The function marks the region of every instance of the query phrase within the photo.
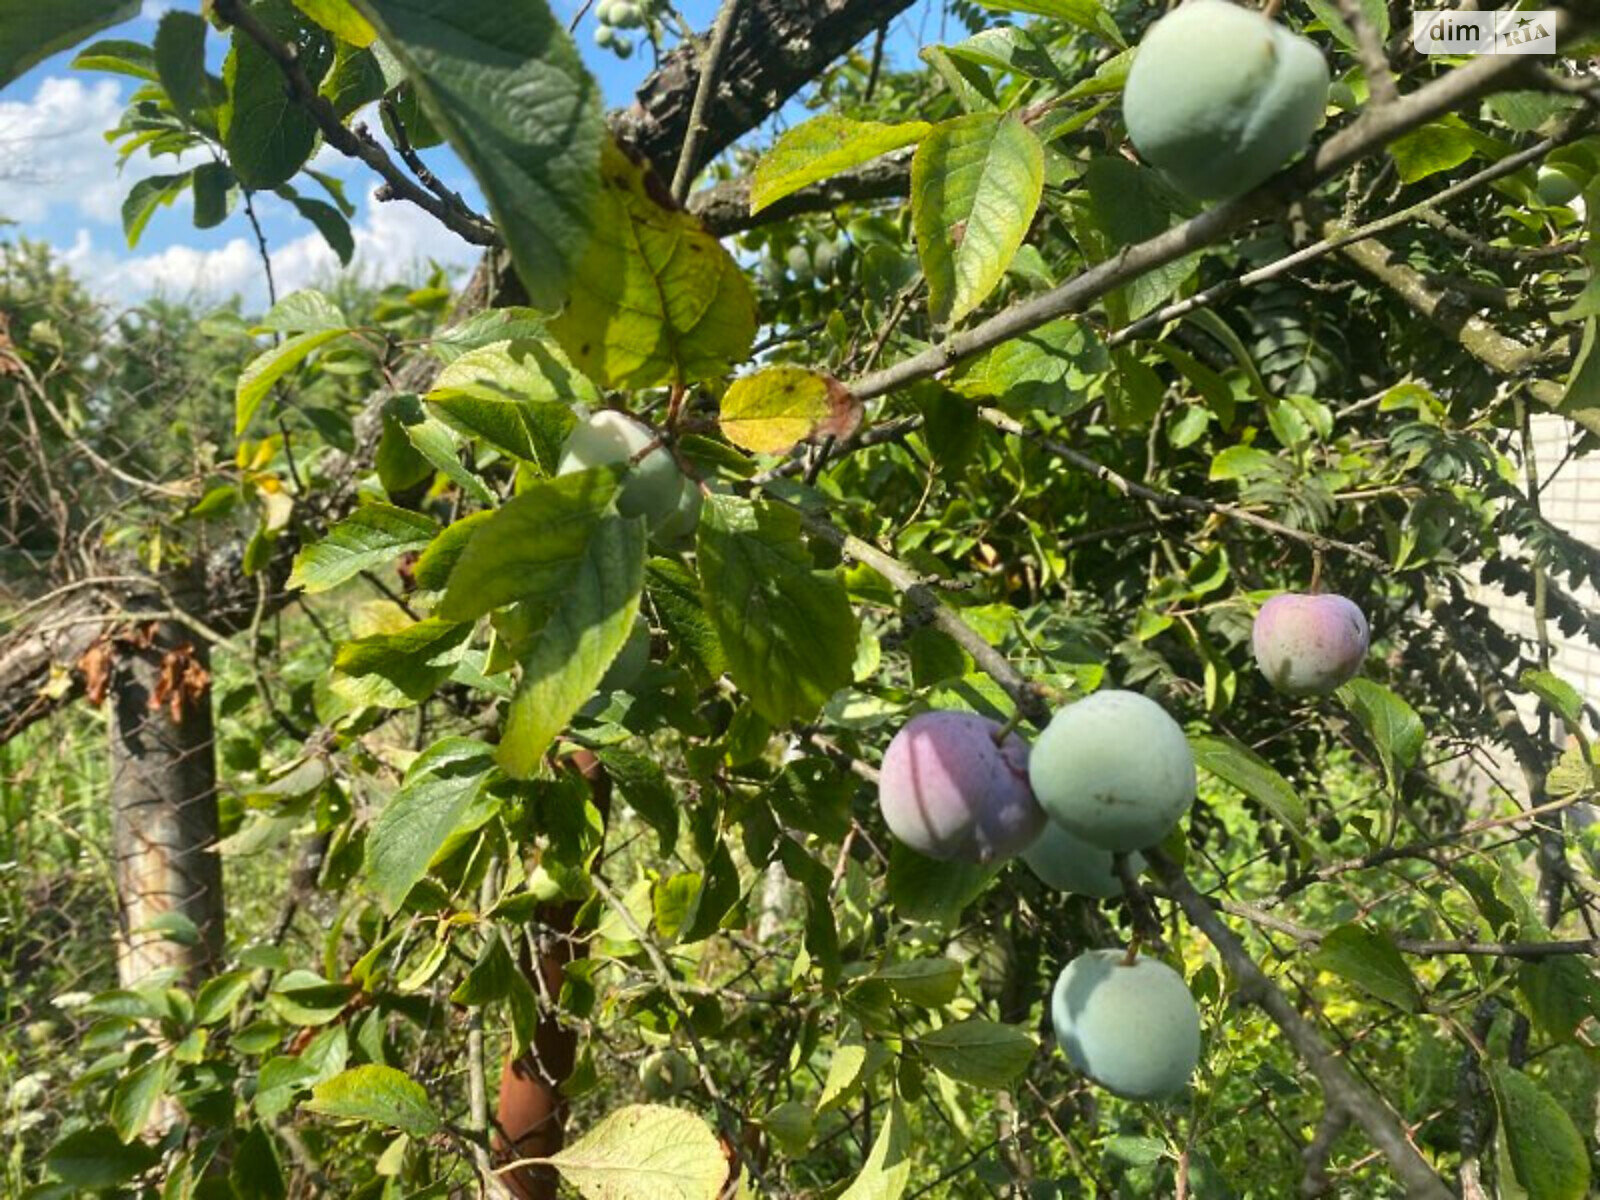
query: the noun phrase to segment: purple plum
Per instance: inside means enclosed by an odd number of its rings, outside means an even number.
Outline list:
[[[1368,622],[1358,606],[1342,595],[1283,593],[1268,600],[1257,615],[1252,632],[1253,653],[1262,672],[1276,690],[1292,696],[1320,695],[1330,693],[1357,674],[1371,642]]]
[[[1028,778],[1028,743],[1011,732],[997,745],[995,738],[1002,727],[992,720],[965,712],[937,711],[917,715],[896,734],[884,755],[879,783],[879,805],[891,833],[912,849],[937,860],[983,863],[1015,856],[1028,847],[1043,829],[1046,817],[1033,795]]]

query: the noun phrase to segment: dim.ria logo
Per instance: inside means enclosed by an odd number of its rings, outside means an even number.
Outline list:
[[[1475,54],[1556,54],[1554,10],[1529,10],[1502,12],[1431,10],[1413,12],[1413,41],[1417,50],[1426,54],[1470,55]]]

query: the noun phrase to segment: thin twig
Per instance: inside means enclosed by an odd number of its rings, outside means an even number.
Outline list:
[[[699,148],[707,130],[706,120],[717,86],[723,58],[730,42],[740,6],[740,0],[723,0],[711,32],[709,42],[701,56],[700,73],[671,187],[672,196],[680,205],[684,203],[698,169]]]

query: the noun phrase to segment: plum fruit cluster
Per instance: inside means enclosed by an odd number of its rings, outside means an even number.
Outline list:
[[[990,863],[1020,855],[1041,881],[1054,888],[1104,899],[1122,893],[1113,854],[1126,853],[1135,874],[1145,865],[1137,850],[1158,844],[1175,827],[1196,794],[1196,764],[1182,729],[1158,704],[1137,693],[1105,689],[1058,711],[1031,749],[1019,734],[983,716],[946,710],[913,717],[891,740],[879,772],[879,807],[894,837],[924,855],[944,861]],[[1070,963],[1056,984],[1051,1013],[1062,1051],[1078,1070],[1115,1093],[1144,1100],[1169,1095],[1185,1086],[1199,1059],[1199,1013],[1181,977],[1164,963],[1119,951],[1091,951]]]
[[[593,35],[595,44],[602,48],[609,49],[621,59],[628,59],[633,51],[633,39],[624,31],[643,28],[647,23],[649,6],[639,0],[601,0],[596,8],[597,26]]]
[[[1180,190],[1204,201],[1242,194],[1261,183],[1305,151],[1324,114],[1331,80],[1326,60],[1315,45],[1257,11],[1223,0],[1189,0],[1153,24],[1138,47],[1123,92],[1123,110],[1129,137],[1141,156]]]

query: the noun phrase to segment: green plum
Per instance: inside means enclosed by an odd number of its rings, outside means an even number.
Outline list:
[[[1129,964],[1125,950],[1090,950],[1070,962],[1059,976],[1052,994],[1051,1015],[1058,1043],[1072,1066],[1111,1092],[1130,1099],[1151,1100],[1167,1098],[1183,1090],[1198,1064],[1201,1048],[1201,1013],[1181,975],[1155,958],[1139,957]]]
[[[1273,175],[1306,149],[1326,107],[1330,78],[1326,60],[1314,44],[1258,12],[1223,0],[1190,0],[1157,21],[1139,44],[1123,92],[1123,109],[1129,136],[1142,157],[1181,190],[1199,199],[1222,199],[1244,193]]]
[[[648,427],[621,412],[602,410],[583,417],[568,436],[558,466],[558,475],[615,463],[630,463],[629,471],[618,498],[618,510],[625,516],[645,516],[652,532],[665,540],[675,540],[693,531],[700,513],[700,487],[681,471],[671,453]]]
[[[1107,688],[1059,710],[1036,741],[1028,765],[1034,794],[1049,816],[1079,838],[1106,851],[1132,851],[1156,845],[1172,830],[1194,799],[1198,779],[1193,755],[1182,729],[1157,703],[1135,692]]]
[[[1116,873],[1113,854],[1081,839],[1056,821],[1050,820],[1039,837],[1023,852],[1022,859],[1037,877],[1048,886],[1057,890],[1102,899],[1110,899],[1122,895],[1123,885]],[[1147,863],[1141,854],[1130,855],[1130,864],[1135,874],[1141,872]]]

